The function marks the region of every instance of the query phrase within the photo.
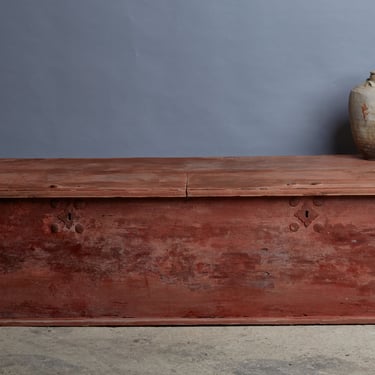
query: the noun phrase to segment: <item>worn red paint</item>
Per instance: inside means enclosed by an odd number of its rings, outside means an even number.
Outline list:
[[[0,324],[49,324],[66,325],[99,324],[132,325],[137,324],[284,323],[375,322],[375,229],[372,225],[375,209],[375,200],[370,197],[328,197],[321,206],[314,206],[317,216],[313,225],[292,232],[289,225],[296,220],[295,213],[302,207],[313,207],[313,197],[301,198],[297,207],[290,206],[288,197],[269,198],[121,199],[86,199],[84,208],[75,208],[74,199],[62,199],[59,207],[52,207],[48,199],[26,200],[1,200],[0,216]],[[62,225],[59,232],[52,233],[50,227],[68,207],[72,212],[73,225]],[[78,234],[73,226],[79,223],[85,229]],[[319,224],[321,229],[318,233],[313,227]]]
[[[375,323],[375,231],[373,227],[375,207],[375,177],[373,164],[354,156],[332,156],[317,156],[236,158],[114,159],[42,159],[34,160],[0,159],[0,325],[90,325],[195,324],[355,323]]]

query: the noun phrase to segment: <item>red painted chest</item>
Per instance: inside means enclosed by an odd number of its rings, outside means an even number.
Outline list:
[[[375,323],[375,163],[351,156],[141,159],[0,159],[0,325],[110,325],[322,323]]]

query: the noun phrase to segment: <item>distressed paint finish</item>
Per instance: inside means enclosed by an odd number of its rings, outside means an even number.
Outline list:
[[[217,324],[334,323],[375,323],[375,199],[371,197],[320,197],[307,196],[294,199],[288,197],[160,198],[136,199],[132,198],[82,199],[1,199],[0,204],[0,325],[60,325]]]
[[[325,155],[321,156],[239,157],[203,158],[137,158],[115,159],[0,159],[0,198],[21,198],[72,197],[97,198],[136,197],[140,198],[157,197],[230,197],[240,196],[244,197],[267,196],[311,196],[318,195],[339,196],[343,195],[360,196],[375,196],[375,167],[374,163],[352,155]]]

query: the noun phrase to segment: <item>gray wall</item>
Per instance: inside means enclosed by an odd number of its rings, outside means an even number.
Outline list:
[[[311,1],[289,0],[0,0],[0,157],[78,157],[309,154],[354,152],[347,121],[347,99],[350,88],[365,79],[371,69],[375,69],[374,24],[375,2],[368,0],[317,0]]]

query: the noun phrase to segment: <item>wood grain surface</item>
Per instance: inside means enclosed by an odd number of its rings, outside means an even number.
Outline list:
[[[0,159],[0,198],[90,197],[204,197],[306,196],[321,195],[339,196],[344,195],[357,195],[362,196],[375,195],[375,163],[355,156],[339,155],[320,156],[243,157],[207,158],[137,158],[115,159]]]
[[[177,198],[140,199],[124,198],[92,199],[1,199],[0,216],[0,325],[150,325],[173,324],[246,324],[347,323],[375,323],[375,199],[371,197],[309,197]]]

